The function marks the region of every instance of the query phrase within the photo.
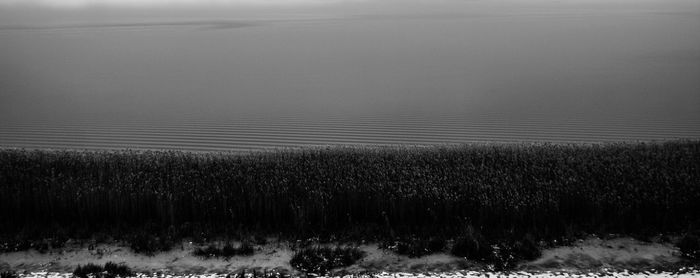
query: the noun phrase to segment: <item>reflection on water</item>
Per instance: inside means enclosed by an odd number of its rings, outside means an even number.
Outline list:
[[[681,139],[700,139],[700,15],[700,3],[685,0],[595,1],[466,1],[446,0],[427,3],[415,0],[398,3],[369,1],[307,7],[148,9],[99,8],[80,10],[48,10],[0,6],[0,146],[90,148],[168,148],[198,150],[238,150],[335,144],[428,144],[485,141],[534,141],[585,142]]]
[[[489,117],[477,118],[435,119],[407,118],[393,120],[371,119],[336,120],[332,119],[245,119],[226,122],[181,122],[175,123],[150,121],[121,123],[107,122],[76,122],[52,124],[40,123],[12,124],[0,125],[0,142],[11,146],[104,149],[130,148],[135,149],[180,149],[196,151],[214,151],[218,150],[241,151],[286,147],[326,145],[380,145],[403,144],[414,145],[437,144],[458,144],[468,142],[514,142],[533,141],[570,142],[602,142],[679,139],[698,139],[700,135],[696,125],[686,125],[661,121],[646,121],[641,123],[617,122],[613,121],[600,124],[570,120],[558,121],[530,118],[524,120]]]

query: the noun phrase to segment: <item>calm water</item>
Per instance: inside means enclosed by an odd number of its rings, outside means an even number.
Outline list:
[[[484,141],[536,141],[581,142],[656,140],[700,137],[700,1],[672,0],[593,0],[389,1],[351,1],[322,5],[278,6],[208,6],[132,8],[98,7],[76,10],[26,6],[0,6],[0,146],[21,147],[112,148],[167,148],[197,150],[237,150],[334,144],[427,144]]]

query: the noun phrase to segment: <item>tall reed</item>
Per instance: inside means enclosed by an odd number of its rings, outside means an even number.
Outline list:
[[[458,235],[466,225],[477,227],[486,235],[529,234],[539,237],[558,236],[571,229],[598,232],[651,232],[678,231],[700,222],[700,141],[679,141],[663,143],[581,145],[528,144],[514,145],[470,145],[454,147],[335,148],[244,154],[230,154],[145,151],[100,152],[0,150],[0,233],[9,234],[30,230],[38,234],[57,226],[86,234],[100,232],[148,227],[160,231],[177,228],[184,237],[205,231],[223,233],[244,230],[296,237],[371,229],[379,237],[414,234]]]

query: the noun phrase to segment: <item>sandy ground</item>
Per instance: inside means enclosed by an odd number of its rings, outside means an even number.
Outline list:
[[[532,270],[536,269],[547,270],[562,270],[566,271],[606,269],[620,269],[635,270],[664,269],[682,262],[680,250],[669,243],[643,242],[629,238],[604,239],[590,238],[586,240],[580,240],[572,246],[559,247],[543,250],[542,255],[539,259],[522,264],[522,268]]]
[[[227,259],[205,259],[191,255],[196,246],[190,243],[183,243],[169,251],[150,256],[132,253],[128,247],[113,245],[98,245],[93,248],[74,246],[43,254],[33,251],[14,252],[0,254],[0,270],[12,270],[25,273],[41,271],[71,273],[76,266],[90,263],[103,264],[109,261],[128,265],[135,271],[143,273],[199,274],[204,273],[228,273],[246,270],[288,272],[295,273],[289,262],[294,252],[287,243],[279,242],[256,247],[254,256],[238,256]],[[576,242],[573,246],[560,247],[543,250],[542,255],[539,259],[521,264],[519,269],[530,271],[564,271],[571,272],[594,271],[606,269],[621,269],[640,270],[661,269],[681,262],[680,252],[669,243],[647,243],[628,238],[604,239],[590,238]],[[380,248],[375,244],[358,245],[366,253],[365,257],[352,266],[338,270],[342,273],[387,272],[424,273],[452,272],[479,268],[477,263],[443,253],[416,258],[408,258]]]

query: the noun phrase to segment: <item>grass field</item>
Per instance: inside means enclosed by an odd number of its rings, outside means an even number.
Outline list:
[[[579,233],[617,233],[642,236],[663,233],[680,233],[700,227],[700,141],[678,141],[661,143],[563,145],[553,144],[507,144],[453,146],[449,147],[323,148],[242,154],[135,151],[104,152],[0,150],[0,228],[4,250],[22,249],[30,239],[49,239],[48,244],[58,244],[67,238],[111,237],[130,241],[135,250],[144,245],[167,249],[169,244],[185,238],[204,241],[215,238],[238,238],[267,235],[290,239],[316,237],[329,240],[389,240],[403,238],[458,238],[475,232],[489,242],[520,238],[543,240],[574,236]]]

